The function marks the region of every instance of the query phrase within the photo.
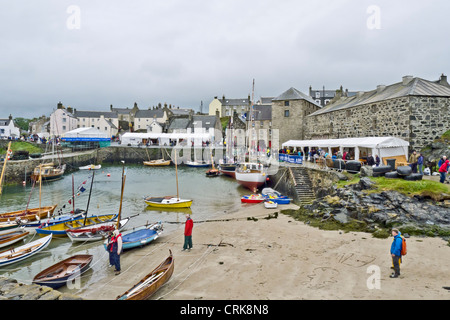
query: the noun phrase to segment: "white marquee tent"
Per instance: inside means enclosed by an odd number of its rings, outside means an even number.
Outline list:
[[[108,134],[99,130],[95,128],[89,127],[85,128],[78,128],[74,130],[67,132],[63,135],[63,139],[69,139],[67,140],[80,138],[83,139],[109,139],[109,138]]]
[[[332,148],[338,148],[342,152],[346,149],[354,148],[355,160],[359,160],[360,152],[361,149],[368,149],[372,155],[378,155],[382,158],[404,155],[407,160],[408,154],[409,142],[399,138],[391,137],[366,137],[362,138],[350,138],[336,139],[314,140],[294,140],[288,141],[282,144],[283,147],[290,147],[299,148],[304,151],[304,147],[320,149],[323,149],[330,153]]]
[[[121,143],[127,145],[129,144],[134,145],[141,143],[145,140],[158,140],[159,145],[169,145],[170,140],[175,141],[185,140],[186,141],[194,141],[194,144],[201,146],[203,141],[208,141],[212,139],[211,135],[208,133],[189,133],[184,133],[126,133],[121,136]]]

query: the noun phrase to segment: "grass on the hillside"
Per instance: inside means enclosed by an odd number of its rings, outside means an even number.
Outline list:
[[[17,142],[12,142],[11,147],[12,152],[13,150],[13,154],[16,151],[28,151],[30,155],[31,154],[36,153],[42,153],[42,149],[38,147],[31,143],[27,142],[19,141],[15,141]],[[0,154],[4,155],[5,153],[6,155],[6,146],[5,145],[5,149],[1,148],[0,149]]]

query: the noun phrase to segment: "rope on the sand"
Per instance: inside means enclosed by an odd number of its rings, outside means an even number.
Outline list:
[[[253,220],[258,218],[263,219],[270,219],[275,217],[270,214],[266,215],[264,215],[247,217],[233,218],[223,219],[203,220],[196,220],[195,223],[201,223],[220,222],[225,222],[243,220]],[[163,223],[172,224],[184,224],[185,222],[165,221],[163,221]],[[278,212],[274,212],[277,214],[278,214]]]
[[[189,278],[196,270],[200,264],[200,261],[205,258],[207,254],[209,255],[210,253],[214,251],[214,249],[210,250],[209,249],[213,247],[218,247],[222,241],[217,245],[212,245],[208,246],[207,250],[202,254],[202,256],[195,261],[189,266],[175,277],[176,278],[178,277],[193,266],[194,266],[190,273],[183,279],[173,288],[165,294],[161,296],[160,296],[155,300],[160,300],[171,293],[175,290]]]

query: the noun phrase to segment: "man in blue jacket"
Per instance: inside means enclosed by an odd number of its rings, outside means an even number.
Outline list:
[[[394,239],[392,243],[390,251],[394,268],[394,272],[389,276],[392,278],[397,278],[400,274],[401,251],[402,249],[402,240],[400,231],[397,229],[392,229],[392,235]]]

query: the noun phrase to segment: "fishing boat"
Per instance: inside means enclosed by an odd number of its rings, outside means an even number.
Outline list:
[[[15,230],[17,231],[12,231],[8,233],[1,234],[0,237],[0,248],[3,247],[13,244],[21,240],[22,240],[29,235],[29,232],[21,230]]]
[[[94,165],[90,164],[92,165],[88,165],[80,167],[79,166],[79,170],[97,170],[101,169],[101,165]]]
[[[0,214],[0,222],[10,222],[17,219],[31,221],[39,220],[46,217],[50,217],[53,213],[57,205],[48,206],[37,208],[28,209],[11,212],[4,213]]]
[[[256,163],[242,163],[236,168],[235,175],[237,182],[250,190],[255,193],[258,189],[260,187],[264,185],[267,179],[267,175],[262,164]]]
[[[12,264],[26,259],[32,256],[46,248],[50,244],[52,237],[52,235],[47,236],[21,246],[0,252],[0,266]]]
[[[171,162],[170,160],[159,159],[157,160],[144,161],[143,164],[146,166],[168,166],[172,163]]]
[[[270,209],[276,209],[278,205],[277,203],[272,201],[267,201],[267,199],[264,203],[265,208]]]
[[[173,273],[174,269],[174,259],[171,251],[169,249],[170,256],[167,258],[157,267],[129,290],[124,293],[116,298],[116,300],[145,300],[149,298],[162,286],[170,279]]]
[[[219,171],[223,174],[230,176],[230,177],[235,178],[235,173],[237,164],[233,164],[227,163],[229,164],[220,164],[219,167]]]
[[[146,225],[144,228],[136,230],[126,234],[122,235],[122,246],[123,250],[126,250],[147,245],[158,238],[163,232],[163,227],[161,222],[157,222],[150,225]],[[106,242],[104,245],[106,250]]]
[[[93,259],[93,255],[75,255],[57,263],[51,266],[37,274],[33,279],[32,283],[47,286],[56,289],[60,288],[73,279],[78,276],[85,272],[89,267]]]
[[[265,197],[260,194],[254,194],[250,195],[246,195],[241,198],[241,202],[244,203],[260,203],[265,201],[266,199]]]
[[[175,152],[175,162],[174,160],[175,165],[176,179],[177,192],[177,196],[149,197],[150,196],[144,197],[145,203],[149,206],[156,208],[189,208],[192,204],[193,200],[187,199],[181,199],[179,196],[178,175],[176,151]]]
[[[84,227],[95,224],[102,223],[114,220],[118,217],[118,214],[106,214],[104,215],[95,215],[87,217],[80,216],[82,217],[73,218],[68,221],[52,224],[54,225],[45,225],[41,226],[36,229],[36,233],[40,235],[52,235],[58,237],[63,237],[67,236],[67,230],[68,230],[80,227]]]
[[[42,226],[49,226],[60,223],[67,222],[74,219],[79,218],[81,218],[86,212],[83,210],[76,210],[75,213],[68,213],[50,217],[51,218],[47,218],[40,220],[29,222],[25,221],[25,222],[21,221],[20,225],[23,229],[31,232],[35,232],[37,228],[41,227]]]
[[[112,231],[113,231],[117,228],[118,230],[122,230],[132,217],[127,217],[117,222],[116,219],[101,223],[97,223],[85,226],[83,226],[66,230],[66,233],[72,242],[82,241],[83,242],[90,242],[102,240],[106,239]]]

